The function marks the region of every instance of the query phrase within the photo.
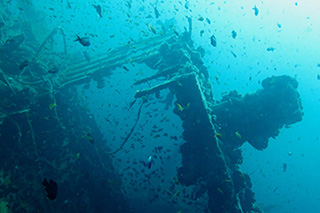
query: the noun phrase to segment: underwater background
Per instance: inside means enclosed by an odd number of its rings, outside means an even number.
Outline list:
[[[218,101],[226,94],[234,90],[243,95],[260,90],[262,80],[272,76],[288,75],[297,80],[303,111],[302,121],[281,128],[279,135],[269,139],[268,147],[258,151],[248,143],[241,145],[243,161],[239,169],[250,176],[256,204],[264,212],[282,213],[287,212],[320,212],[319,202],[320,198],[319,124],[320,116],[320,60],[319,56],[320,34],[320,2],[313,0],[296,1],[286,0],[281,1],[233,0],[226,1],[186,0],[177,1],[157,0],[96,1],[68,0],[1,0],[0,35],[1,45],[5,46],[8,40],[20,34],[25,36],[23,43],[33,54],[23,53],[29,64],[27,69],[32,70],[31,62],[36,54],[38,59],[49,71],[35,74],[53,82],[66,77],[62,72],[80,61],[90,62],[102,56],[115,57],[126,55],[126,50],[122,51],[118,47],[134,46],[137,41],[142,48],[145,40],[172,34],[180,35],[189,30],[195,49],[202,47],[204,51],[202,61],[208,72],[214,99]],[[136,63],[127,56],[128,61],[109,70],[110,74],[102,76],[103,82],[97,82],[94,78],[77,85],[71,90],[64,89],[58,91],[58,86],[52,85],[55,91],[49,94],[62,93],[60,99],[33,101],[37,93],[30,92],[24,96],[31,102],[16,100],[15,105],[7,107],[11,96],[2,91],[1,126],[13,123],[14,128],[1,128],[1,143],[3,160],[0,173],[1,181],[0,212],[50,212],[210,212],[207,206],[208,197],[192,198],[195,186],[182,186],[177,179],[177,168],[181,167],[182,158],[179,147],[183,144],[183,123],[173,109],[178,107],[182,111],[188,107],[173,103],[176,98],[172,97],[171,103],[167,102],[170,91],[161,90],[158,97],[151,96],[146,104],[139,100],[135,102],[135,92],[150,87],[147,83],[134,85],[137,80],[148,77],[156,72],[144,63]],[[16,124],[21,118],[16,118],[9,122],[9,107],[21,110],[19,104],[32,107],[26,113],[32,112],[34,108],[41,109],[23,118],[35,116],[39,121],[31,121],[33,125],[44,128],[38,131],[50,130],[49,137],[56,138],[61,141],[61,146],[45,143],[47,138],[32,136],[37,140],[25,139],[31,142],[23,154],[12,144],[17,126],[22,136],[31,132]],[[45,177],[58,183],[58,194],[55,200],[48,200],[42,181]],[[32,177],[20,180],[14,188],[14,171],[24,168],[19,177],[30,169]],[[5,160],[22,156],[30,160],[21,165],[17,162]],[[46,126],[46,120],[52,120],[48,114],[53,112],[58,124]],[[14,51],[9,59],[21,67],[21,60]],[[73,123],[74,131],[67,127],[68,135],[60,133],[58,129],[64,130],[67,122]],[[6,51],[2,51],[0,68],[5,71]],[[10,79],[20,79],[21,74],[6,72]],[[102,196],[114,199],[105,208]],[[74,188],[66,183],[76,180],[81,184]],[[77,108],[70,107],[58,108],[69,103],[76,103]],[[67,50],[68,59],[56,56]],[[48,36],[55,28],[60,32],[49,38]],[[57,118],[63,110],[68,116]],[[101,185],[103,177],[108,177],[107,183]],[[30,122],[23,121],[25,125],[31,128]],[[56,173],[42,168],[53,168]],[[90,45],[85,45],[86,39],[90,39]],[[36,208],[39,197],[43,199]],[[76,163],[83,157],[83,163]],[[148,162],[149,155],[154,158]],[[25,72],[24,67],[18,72]],[[93,199],[102,200],[94,203]],[[79,148],[80,143],[86,144]],[[43,163],[40,158],[47,160]]]

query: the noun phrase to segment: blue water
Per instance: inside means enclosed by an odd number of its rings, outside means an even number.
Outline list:
[[[299,83],[299,90],[302,101],[304,115],[302,121],[281,130],[279,136],[270,139],[268,148],[258,152],[247,143],[242,146],[244,159],[241,169],[251,177],[257,204],[264,208],[266,213],[303,212],[308,213],[320,212],[319,202],[320,198],[320,160],[319,124],[320,116],[320,81],[316,78],[320,71],[319,47],[320,43],[320,2],[313,0],[298,1],[284,0],[255,1],[251,0],[243,1],[236,0],[222,1],[170,1],[162,0],[95,1],[73,0],[49,1],[45,0],[31,1],[16,0],[3,2],[11,13],[11,19],[30,23],[36,40],[41,42],[55,26],[62,28],[66,36],[68,55],[76,60],[84,60],[83,51],[87,51],[91,58],[103,54],[110,49],[156,36],[147,26],[152,25],[160,35],[162,25],[173,25],[177,32],[182,33],[188,26],[187,16],[192,18],[192,39],[196,47],[200,46],[205,49],[204,63],[208,69],[215,99],[219,100],[225,92],[236,90],[242,95],[262,88],[260,82],[267,77],[286,74],[296,79]],[[184,142],[153,137],[150,133],[154,125],[161,126],[168,135],[181,139],[182,130],[181,121],[171,110],[164,110],[165,105],[154,100],[150,106],[144,108],[136,132],[148,132],[142,142],[130,141],[124,147],[125,151],[118,152],[114,158],[114,166],[123,178],[123,192],[128,198],[136,212],[203,212],[202,205],[205,201],[191,207],[181,202],[179,197],[176,205],[165,201],[176,199],[171,195],[167,195],[161,191],[160,195],[155,196],[157,185],[169,189],[176,174],[176,168],[182,165],[178,147]],[[148,76],[155,71],[142,64],[133,65],[128,63],[129,72],[120,68],[115,69],[112,76],[106,78],[107,86],[98,90],[94,81],[87,91],[79,87],[79,96],[84,97],[82,103],[93,116],[108,143],[109,150],[116,150],[120,145],[135,121],[139,104],[134,105],[129,111],[128,107],[134,99],[135,91],[146,87],[146,85],[130,87],[137,79]],[[132,163],[146,160],[154,148],[161,145],[168,151],[162,164],[159,159],[155,159],[150,173],[157,171],[148,178],[131,170],[136,167]],[[75,42],[76,35],[89,36],[91,44],[88,48]],[[63,46],[62,38],[56,35],[52,49],[62,53]],[[92,5],[100,5],[103,10],[100,18]],[[213,47],[210,43],[211,34],[216,37],[217,46]],[[165,90],[161,92],[162,101],[169,91]],[[183,190],[182,186],[175,186],[174,192]],[[155,6],[161,15],[155,19]],[[168,117],[168,121],[161,120],[161,113]],[[259,11],[258,16],[254,15],[254,5]],[[283,163],[287,163],[287,171],[283,171]],[[232,38],[232,31],[237,33],[236,37]],[[154,202],[149,201],[154,197],[158,197]]]

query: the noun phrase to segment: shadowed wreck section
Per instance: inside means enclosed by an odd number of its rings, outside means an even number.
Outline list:
[[[25,71],[19,71],[17,66],[12,65],[17,58],[23,58],[23,46],[19,47],[21,36],[17,37],[16,57],[12,58],[5,56],[0,68],[0,90],[4,97],[0,115],[0,137],[3,147],[1,154],[3,160],[1,174],[4,183],[0,191],[9,199],[5,201],[9,209],[18,212],[28,208],[28,212],[44,211],[48,208],[50,212],[75,212],[80,209],[84,212],[101,212],[101,209],[111,209],[115,212],[130,212],[131,208],[126,195],[122,191],[122,181],[112,162],[112,155],[121,150],[130,138],[139,120],[143,103],[148,100],[148,95],[159,94],[159,90],[168,89],[176,98],[174,112],[182,121],[184,143],[179,147],[182,158],[181,166],[177,170],[178,184],[195,187],[196,191],[192,196],[187,195],[189,199],[208,201],[204,208],[209,212],[262,212],[255,204],[250,177],[241,171],[242,157],[240,146],[246,141],[259,150],[267,149],[269,137],[277,137],[282,127],[301,121],[303,115],[297,80],[287,76],[270,77],[262,81],[262,89],[243,95],[233,91],[226,95],[219,102],[214,100],[208,71],[203,62],[204,50],[200,47],[196,49],[191,39],[191,26],[188,32],[167,34],[114,49],[90,61],[81,61],[51,68],[47,70],[38,62],[32,62],[32,69]],[[123,68],[127,63],[136,64],[145,64],[157,72],[146,78],[137,80],[134,84],[148,83],[149,89],[137,91],[135,97],[142,99],[135,123],[119,148],[113,152],[109,152],[109,147],[92,115],[83,108],[78,92],[78,86],[89,87],[89,82],[94,79],[99,89],[107,86],[104,78],[114,74],[116,68]],[[59,192],[56,202],[49,203],[41,183],[44,178],[52,178],[59,184]],[[30,55],[35,56],[47,51],[46,44],[55,34],[60,33],[65,41],[63,31],[55,28],[38,49],[31,51]],[[7,52],[6,46],[1,46],[0,51]],[[179,195],[180,189],[171,198]],[[33,196],[23,196],[29,193]],[[25,186],[26,181],[31,184]]]
[[[262,81],[262,85],[263,89],[241,96],[235,90],[222,98],[221,102],[213,107],[213,113],[217,116],[216,123],[220,129],[219,132],[223,138],[227,138],[234,146],[241,146],[246,140],[255,148],[259,150],[267,148],[268,144],[268,138],[275,137],[279,134],[279,130],[283,127],[301,121],[303,116],[302,107],[299,92],[297,91],[298,83],[293,77],[285,76],[271,77]]]
[[[213,99],[212,90],[208,77],[208,72],[202,61],[203,54],[200,49],[194,50],[189,34],[185,33],[178,42],[179,46],[171,46],[165,42],[160,49],[166,49],[167,54],[157,61],[149,61],[145,63],[150,67],[159,69],[158,73],[151,77],[138,81],[137,84],[153,80],[165,76],[168,80],[147,90],[137,91],[136,98],[143,97],[163,89],[168,88],[175,94],[176,98],[174,113],[178,115],[183,122],[183,138],[185,142],[180,148],[182,156],[182,165],[178,170],[178,178],[180,183],[185,186],[194,185],[198,187],[197,197],[208,195],[208,209],[212,212],[263,212],[255,203],[254,194],[251,189],[252,185],[249,176],[241,171],[238,166],[242,163],[242,152],[240,146],[247,141],[256,149],[261,150],[267,148],[269,137],[276,137],[283,126],[292,124],[301,120],[303,115],[300,96],[297,90],[298,82],[289,76],[270,77],[262,81],[263,89],[242,96],[235,91],[230,92],[219,103]],[[160,61],[164,63],[169,61],[172,54],[179,59],[174,62],[175,66],[170,70],[156,66]],[[174,66],[166,64],[165,68]]]

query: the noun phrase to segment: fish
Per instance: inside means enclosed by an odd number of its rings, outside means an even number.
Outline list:
[[[216,133],[214,136],[218,138],[221,138],[222,136],[222,134],[220,133]]]
[[[272,52],[276,49],[272,47],[270,47],[265,50],[269,51],[273,51]]]
[[[53,103],[48,106],[49,110],[51,110],[55,107],[57,107],[57,105],[55,101],[54,103]]]
[[[102,17],[102,10],[100,5],[93,5],[93,6],[96,10],[100,18]]]
[[[71,5],[69,1],[67,1],[67,5],[69,9],[72,9]]]
[[[210,38],[210,42],[213,47],[216,47],[217,45],[216,38],[213,34]]]
[[[80,155],[79,151],[75,156],[75,160],[79,159]]]
[[[154,7],[154,10],[156,18],[157,20],[159,18],[160,14],[157,8],[158,7]]]
[[[92,135],[88,133],[86,134],[87,138],[91,144],[94,144],[94,139]]]
[[[75,42],[78,41],[79,41],[80,44],[84,46],[90,46],[90,44],[89,37],[80,37],[78,34],[77,36],[77,40],[76,38]]]
[[[202,37],[205,31],[203,30],[200,31],[200,36]]]
[[[237,34],[233,29],[232,34],[232,38],[235,39],[236,39],[237,35]]]
[[[148,24],[147,25],[150,31],[154,34],[156,34],[156,30],[155,29],[152,25]]]
[[[254,8],[251,8],[254,10],[254,14],[256,17],[259,13],[259,11],[257,7],[256,6],[255,4]]]
[[[222,189],[221,188],[217,188],[217,191],[222,195],[224,195],[224,193]]]
[[[236,130],[235,134],[237,138],[241,139],[242,138],[241,134],[237,131]]]
[[[287,168],[287,164],[285,163],[283,163],[283,172],[286,172]]]
[[[19,68],[21,71],[30,64],[29,63],[27,60],[25,60],[23,61],[19,64]]]
[[[129,71],[129,69],[125,66],[123,66],[123,69],[127,71]]]
[[[48,69],[48,71],[46,72],[54,74],[58,72],[59,70],[60,69],[56,66],[51,67],[53,68]]]
[[[178,104],[176,104],[179,111],[183,111],[184,109],[181,105],[177,103]]]
[[[204,18],[202,17],[198,17],[197,20],[202,21],[204,21]]]
[[[49,183],[45,177],[42,183],[43,186],[45,186],[45,191],[46,189],[48,199],[52,200],[56,199],[57,195],[58,186],[57,183],[56,183],[50,179],[49,181]]]
[[[178,190],[173,196],[172,198],[175,199],[178,195],[179,197],[180,191],[181,190]]]
[[[151,168],[152,162],[152,156],[149,156],[147,160],[146,165],[148,168],[149,170]]]

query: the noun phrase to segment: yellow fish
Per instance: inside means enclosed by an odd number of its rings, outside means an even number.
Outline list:
[[[156,30],[155,29],[152,25],[148,24],[147,26],[148,26],[150,31],[154,34],[156,34]]]
[[[220,138],[222,137],[222,134],[221,133],[217,133],[216,132],[215,137]]]
[[[175,184],[179,184],[179,181],[177,177],[173,177],[173,179],[175,183]]]
[[[245,180],[245,175],[242,171],[240,175],[243,180]]]
[[[77,158],[75,160],[79,159],[80,155],[80,153],[77,153],[75,157]]]
[[[237,131],[236,130],[235,134],[237,138],[241,139],[242,138],[241,134]]]
[[[222,189],[218,188],[217,187],[218,192],[223,195],[224,195],[224,193]]]
[[[179,104],[177,104],[178,109],[179,111],[183,111],[185,109]]]
[[[55,103],[53,103],[48,106],[49,108],[49,110],[51,110],[55,107],[57,107],[57,104]]]
[[[180,190],[179,190],[173,195],[173,199],[177,197],[180,193]]]

